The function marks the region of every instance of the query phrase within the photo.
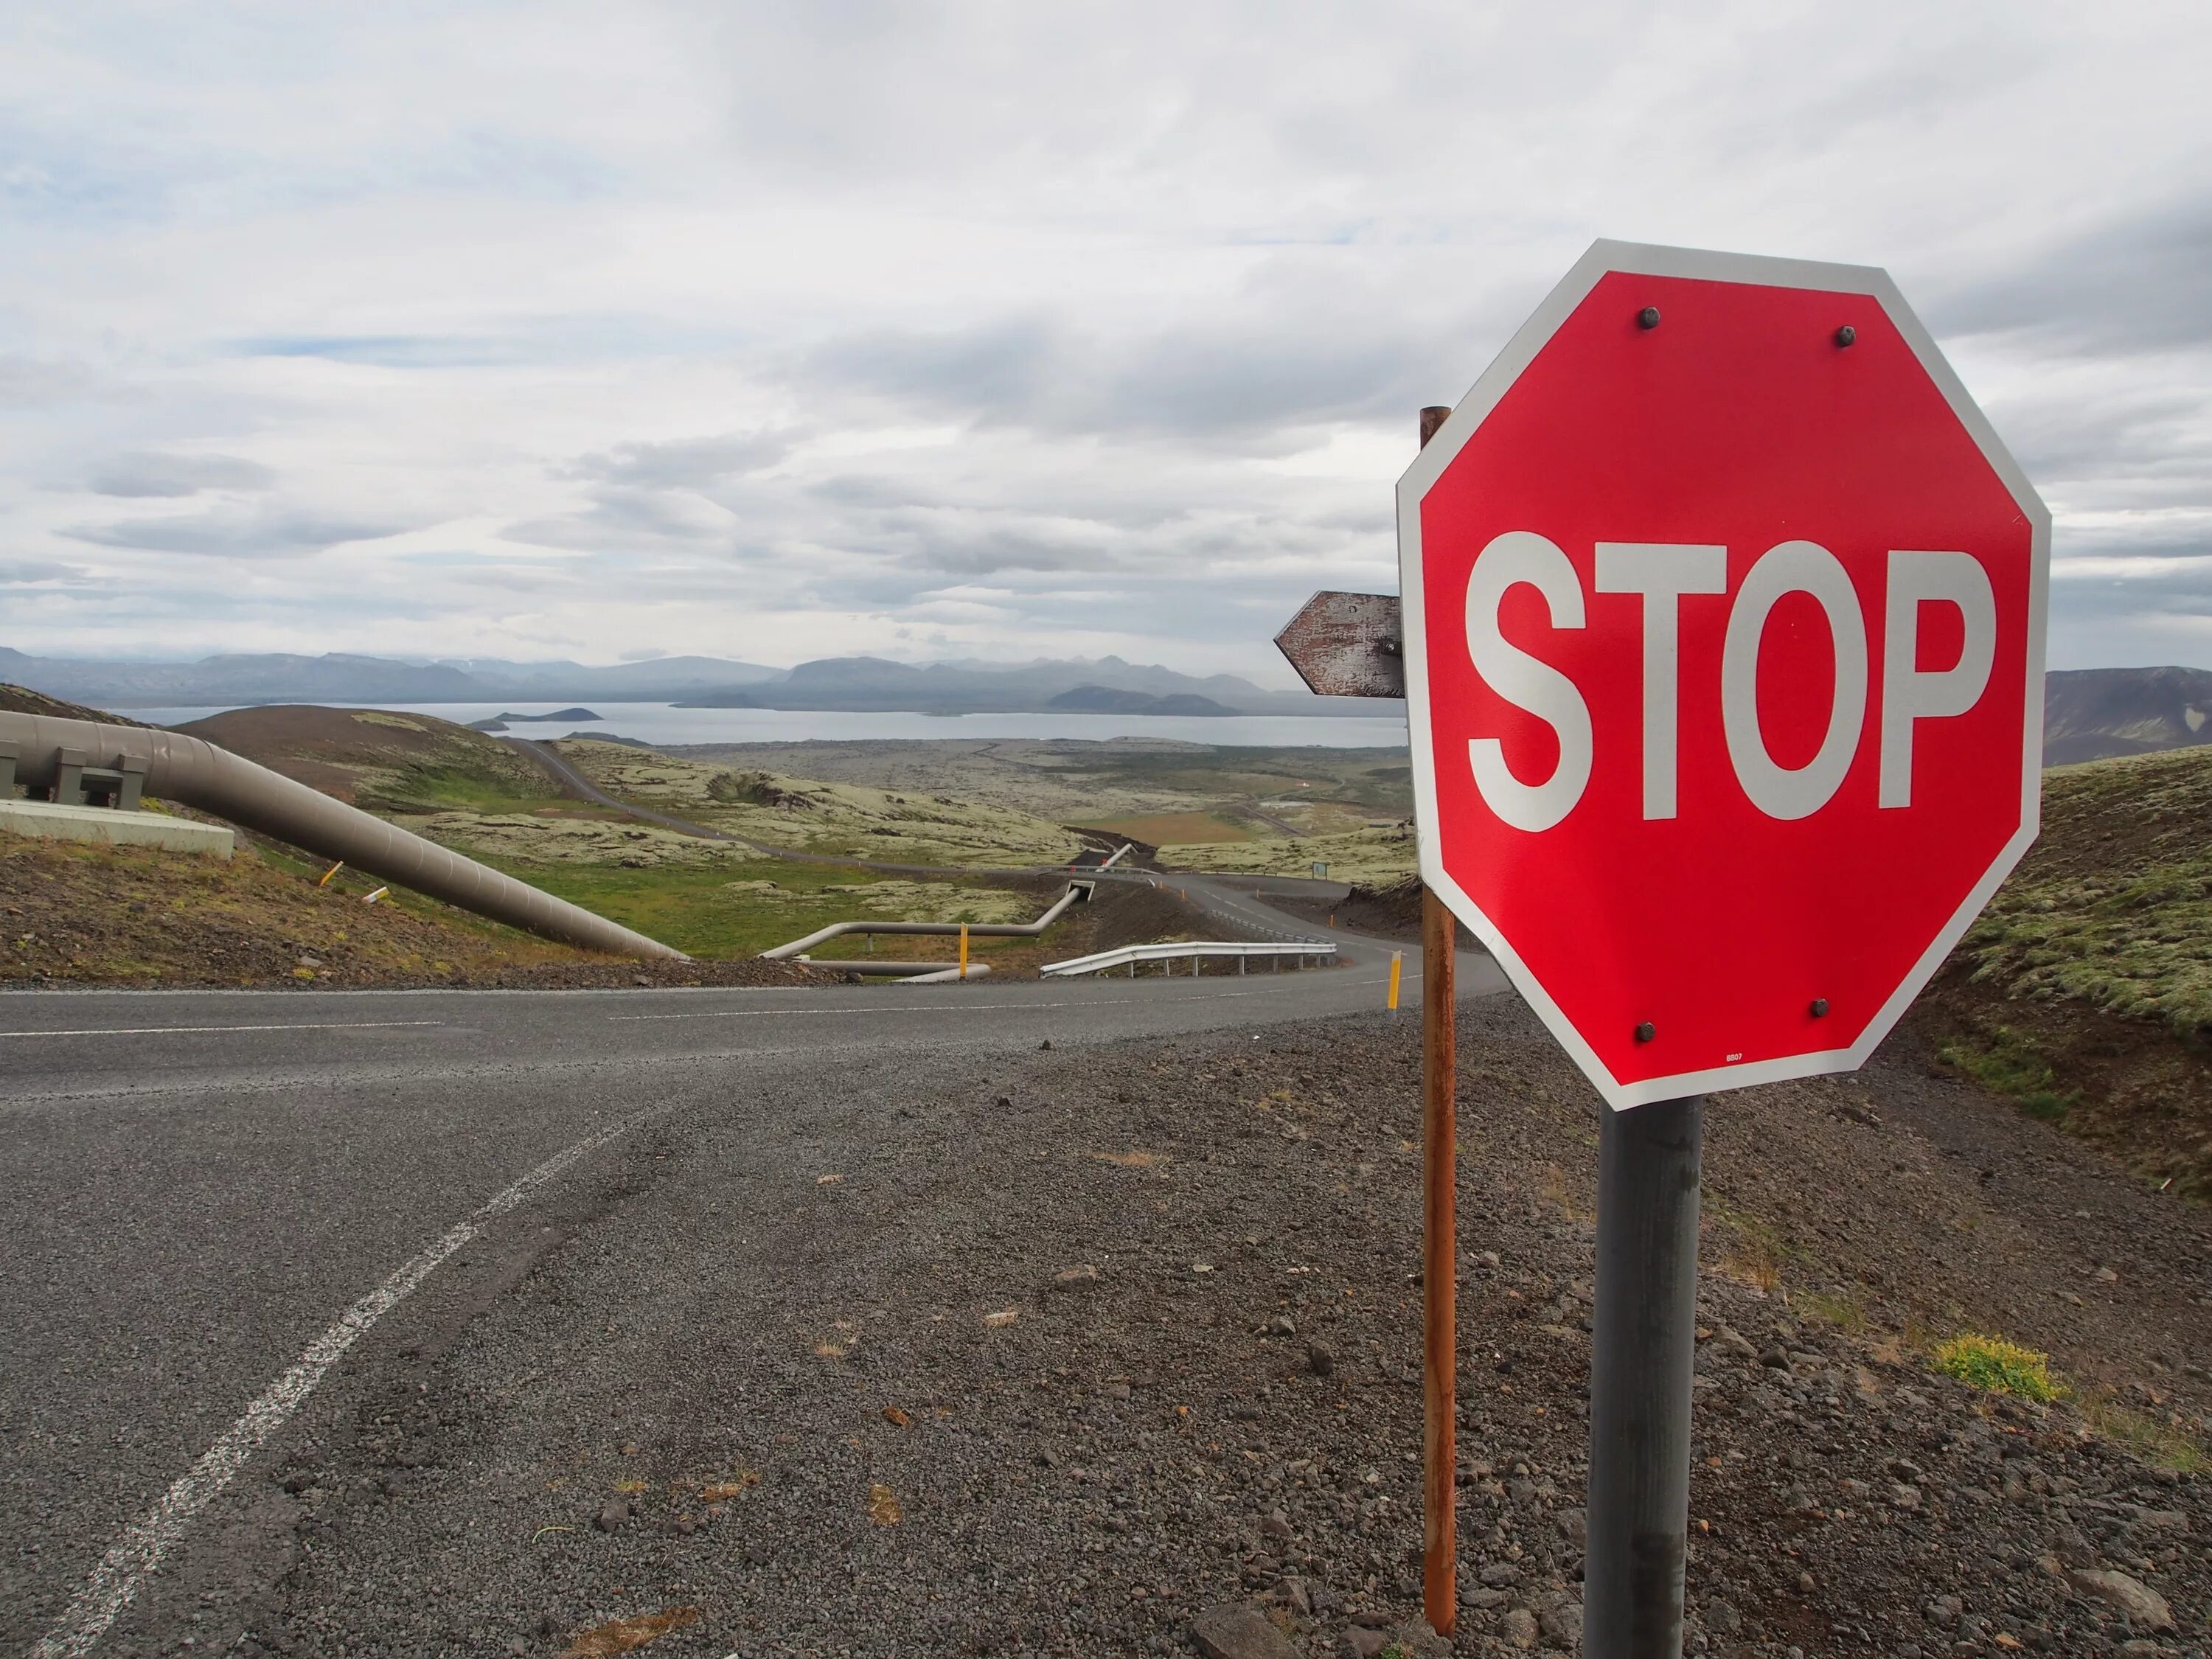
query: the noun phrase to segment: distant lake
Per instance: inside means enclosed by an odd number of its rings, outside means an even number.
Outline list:
[[[1291,716],[1152,716],[1102,714],[982,714],[943,716],[901,712],[787,711],[751,708],[679,708],[665,703],[567,701],[361,705],[468,724],[506,713],[535,714],[586,706],[603,717],[599,722],[524,723],[510,726],[512,735],[557,738],[575,732],[622,736],[659,745],[886,739],[1018,738],[1160,738],[1227,746],[1404,749],[1408,738],[1402,715],[1382,718]],[[134,717],[162,726],[179,725],[227,711],[220,707],[131,709]]]

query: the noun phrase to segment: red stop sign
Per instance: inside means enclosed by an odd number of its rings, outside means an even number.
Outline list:
[[[1424,878],[1477,933],[1613,1106],[1858,1066],[1887,1031],[2033,837],[2037,825],[2049,515],[1884,272],[1601,242],[1576,266],[1462,401],[1398,486],[1407,679]]]

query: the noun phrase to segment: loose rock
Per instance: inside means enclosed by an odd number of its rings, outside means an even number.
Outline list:
[[[1297,1650],[1260,1609],[1249,1604],[1223,1603],[1204,1609],[1193,1622],[1191,1634],[1200,1652],[1211,1659],[1300,1659]]]

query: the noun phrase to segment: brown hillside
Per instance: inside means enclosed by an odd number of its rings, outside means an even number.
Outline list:
[[[500,809],[550,799],[555,789],[539,767],[495,738],[433,716],[308,705],[280,705],[232,710],[176,728],[219,745],[342,800],[386,811],[433,811],[460,806]]]
[[[63,701],[16,684],[0,682],[0,712],[16,713],[40,716],[87,720],[104,724],[136,726],[145,724],[112,713]]]
[[[0,836],[0,988],[109,985],[160,987],[318,986],[484,986],[554,988],[638,984],[756,983],[804,981],[807,971],[777,963],[632,963],[540,940],[400,891],[373,906],[362,902],[377,883],[347,873],[319,887],[320,871],[246,845],[229,863],[195,856]]]
[[[2045,775],[2042,837],[1964,940],[1923,1004],[1923,1015],[1947,1060],[2070,1132],[2104,1145],[2148,1176],[2212,1198],[2212,749],[2195,746],[2057,769]]]

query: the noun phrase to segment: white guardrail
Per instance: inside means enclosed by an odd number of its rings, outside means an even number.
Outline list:
[[[1338,953],[1336,945],[1316,941],[1271,943],[1234,941],[1187,941],[1129,946],[1042,966],[1038,971],[1043,976],[1065,976],[1102,972],[1126,965],[1133,977],[1139,962],[1159,961],[1169,963],[1171,975],[1174,963],[1188,957],[1194,975],[1200,957],[1237,957],[1242,974],[1251,958],[1334,959]]]

